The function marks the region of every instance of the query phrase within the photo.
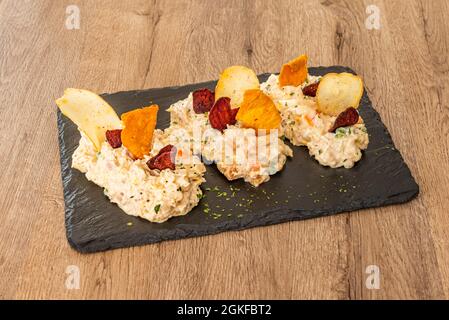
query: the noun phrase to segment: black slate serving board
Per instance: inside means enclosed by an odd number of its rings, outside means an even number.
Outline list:
[[[293,147],[294,157],[287,161],[284,170],[271,177],[270,181],[255,188],[241,180],[230,182],[213,165],[207,166],[206,181],[202,186],[206,196],[187,216],[173,218],[162,224],[153,223],[126,214],[117,206],[111,203],[103,193],[103,189],[88,181],[83,174],[71,168],[71,157],[79,141],[79,134],[75,125],[58,111],[58,119],[61,165],[65,204],[65,214],[67,238],[73,248],[83,253],[154,243],[162,241],[212,234],[230,230],[237,230],[323,216],[362,209],[406,202],[414,198],[419,193],[419,188],[391,138],[378,113],[373,108],[365,91],[359,110],[366,124],[370,138],[370,143],[360,162],[352,169],[333,169],[321,166],[309,156],[306,147]],[[158,129],[169,126],[169,113],[164,111],[171,104],[186,97],[189,92],[202,87],[215,88],[216,81],[178,87],[160,88],[102,95],[114,108],[118,114],[154,103],[159,104]],[[309,68],[309,73],[316,75],[323,75],[330,72],[354,72],[345,66]],[[259,79],[264,82],[270,74],[261,74]]]

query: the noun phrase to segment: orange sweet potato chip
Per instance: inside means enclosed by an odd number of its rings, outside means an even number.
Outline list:
[[[156,127],[157,115],[159,107],[156,104],[151,106],[133,110],[121,115],[121,119],[124,125],[124,128],[121,133],[121,137],[122,143],[135,158],[141,159],[151,151],[153,139],[153,133]]]
[[[236,118],[244,127],[256,129],[264,129],[269,130],[278,128],[281,122],[281,117],[279,112],[271,98],[258,89],[245,90],[243,101],[237,114]]]
[[[290,86],[298,86],[302,84],[306,80],[308,72],[307,65],[307,55],[303,54],[287,63],[282,66],[279,77],[279,84],[281,87],[289,85]]]

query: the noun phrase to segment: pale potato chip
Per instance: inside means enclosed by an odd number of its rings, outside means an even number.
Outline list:
[[[231,100],[231,107],[235,108],[240,106],[243,100],[243,96],[246,90],[254,89],[258,89],[260,85],[259,81],[256,75],[252,69],[242,66],[232,66],[225,69],[221,74],[215,89],[215,101],[222,97],[229,97]]]
[[[358,108],[363,92],[363,82],[361,78],[350,73],[329,73],[322,78],[319,84],[316,95],[317,107],[318,111],[322,112],[329,115],[336,116],[350,107]]]
[[[124,126],[124,128],[121,133],[121,137],[122,143],[135,158],[140,159],[149,154],[151,150],[153,139],[153,133],[155,129],[157,120],[157,115],[159,107],[156,104],[151,106],[133,110],[123,114],[121,116]]]
[[[307,55],[303,54],[287,63],[282,66],[279,76],[279,83],[280,87],[289,86],[298,86],[302,84],[307,78],[308,72],[307,63],[307,59],[308,61]]]
[[[63,114],[73,121],[78,127],[91,141],[97,151],[99,151],[102,143],[106,139],[105,135],[107,130],[120,129],[122,125],[120,120],[113,108],[104,100],[96,94],[87,90],[69,88],[64,91],[64,95],[55,102]]]
[[[281,116],[279,112],[271,98],[258,89],[253,89],[245,91],[243,101],[241,104],[240,108],[235,118],[240,122],[243,127],[257,129],[265,129],[267,130],[279,128],[281,121]]]

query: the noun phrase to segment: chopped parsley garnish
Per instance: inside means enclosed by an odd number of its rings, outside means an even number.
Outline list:
[[[336,129],[336,130],[335,134],[336,138],[341,138],[343,137],[349,133],[351,133],[350,128],[344,127],[343,127]]]
[[[205,198],[205,195],[201,194],[203,193],[199,193],[198,192],[197,197],[200,201],[202,198]]]
[[[157,214],[160,210],[161,205],[159,204],[157,204],[154,208],[155,213]]]

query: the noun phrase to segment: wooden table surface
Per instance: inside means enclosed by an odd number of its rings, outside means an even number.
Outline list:
[[[258,298],[286,299],[297,298],[362,299],[383,298],[449,298],[449,90],[449,0],[290,1],[148,1],[128,0],[106,1],[0,0],[0,289],[0,298],[141,298],[145,299]],[[64,207],[58,149],[55,100],[66,87],[80,87],[100,92],[178,85],[215,79],[223,68],[235,64],[248,65],[258,73],[278,71],[282,63],[304,52],[308,54],[310,66],[337,65],[350,66],[364,78],[367,91],[421,188],[420,196],[410,203],[273,226],[86,255],[75,252],[65,240]],[[67,268],[72,264],[80,270],[80,289],[66,288]],[[380,289],[368,289],[366,268],[370,265],[379,266]],[[380,16],[380,30],[368,29],[365,24],[371,4],[377,5]],[[80,9],[80,28],[71,30],[65,26],[73,18],[72,3]]]

